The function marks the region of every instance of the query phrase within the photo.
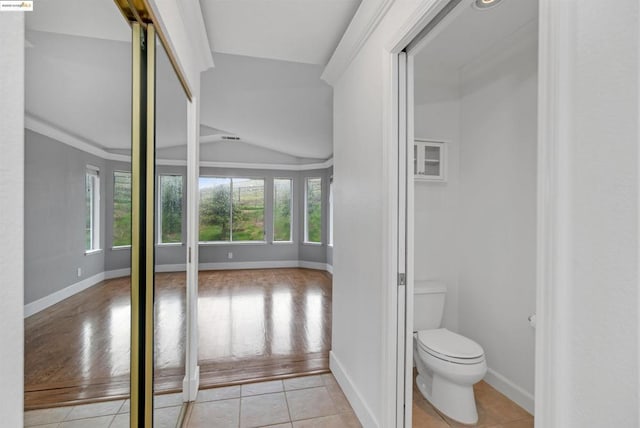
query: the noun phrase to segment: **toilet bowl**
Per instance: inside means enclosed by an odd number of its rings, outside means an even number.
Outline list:
[[[414,361],[417,367],[418,375],[416,381],[418,389],[427,400],[438,410],[455,421],[465,424],[476,424],[478,417],[473,389],[473,385],[483,378],[487,370],[487,365],[482,347],[472,340],[443,328],[416,331],[414,335]]]

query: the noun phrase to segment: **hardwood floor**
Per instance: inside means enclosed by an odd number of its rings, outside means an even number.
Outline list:
[[[303,269],[267,269],[240,271],[204,271],[200,273],[199,302],[201,388],[240,383],[249,380],[261,380],[328,371],[328,356],[331,334],[331,276],[325,272]],[[25,410],[127,397],[129,390],[129,364],[130,310],[129,277],[105,281],[25,320]],[[174,392],[181,389],[184,374],[185,300],[185,273],[157,273],[156,278],[155,388],[157,392]]]

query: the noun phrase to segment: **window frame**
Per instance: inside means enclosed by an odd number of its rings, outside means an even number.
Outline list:
[[[322,229],[322,210],[324,206],[323,199],[323,180],[321,176],[308,176],[304,178],[304,217],[303,221],[304,223],[303,240],[303,244],[308,245],[323,245]],[[320,180],[320,210],[321,214],[320,223],[320,241],[309,241],[308,236],[308,222],[309,218],[308,207],[308,200],[309,180],[315,180]]]
[[[158,173],[158,179],[157,212],[157,234],[156,245],[164,247],[177,246],[184,246],[184,233],[183,227],[184,223],[185,197],[185,179],[183,174],[179,173]],[[181,227],[180,242],[162,242],[162,176],[177,177],[181,177],[181,213],[180,218]]]
[[[198,245],[214,245],[244,245],[248,244],[253,245],[267,244],[266,229],[266,222],[263,228],[263,240],[251,240],[233,241],[233,179],[263,180],[263,214],[265,221],[267,208],[266,201],[266,188],[267,178],[263,176],[244,176],[221,174],[215,175],[199,175],[198,180],[202,178],[223,179],[230,179],[231,208],[229,215],[230,241],[202,241],[198,240]],[[198,199],[200,195],[198,191]]]
[[[113,215],[115,211],[115,177],[116,173],[120,173],[132,175],[132,171],[120,170],[113,170],[113,188],[111,201],[114,207],[111,218],[112,225],[111,242],[111,250],[123,250],[131,248],[131,244],[123,245],[113,245],[115,228],[115,223]],[[132,194],[131,197],[132,199]]]
[[[333,199],[334,195],[334,187],[333,176],[329,176],[329,184],[328,207],[328,219],[327,223],[328,231],[328,246],[333,247],[334,242],[333,239],[334,230],[333,217],[333,213],[334,203]]]
[[[291,244],[295,242],[294,237],[294,212],[296,211],[294,207],[295,198],[294,194],[295,190],[295,179],[292,177],[273,177],[273,193],[272,216],[272,237],[271,242],[278,245],[283,244]],[[290,233],[290,239],[286,241],[280,240],[277,241],[275,238],[275,224],[276,216],[275,218],[276,204],[276,188],[275,184],[276,180],[288,180],[290,183],[290,199],[289,197],[290,205]]]
[[[90,248],[87,248],[85,241],[85,255],[98,253],[102,251],[100,235],[101,235],[101,219],[100,215],[101,207],[101,191],[100,168],[93,165],[86,165],[85,170],[85,211],[86,209],[88,190],[88,184],[91,183],[91,192],[90,213],[85,212],[85,226],[86,228],[87,215],[89,216],[90,224]],[[87,230],[85,229],[85,240]]]

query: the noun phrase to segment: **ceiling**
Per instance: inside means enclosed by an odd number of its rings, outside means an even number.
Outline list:
[[[504,0],[495,7],[484,10],[476,10],[467,0],[451,12],[449,22],[433,30],[433,37],[415,56],[414,68],[415,82],[415,99],[418,104],[426,100],[435,101],[446,95],[448,85],[457,87],[460,69],[482,56],[489,50],[510,39],[522,29],[526,29],[538,19],[538,2],[533,0]]]
[[[320,65],[326,65],[355,13],[361,0],[200,0],[201,7],[211,47],[214,52]]]
[[[230,143],[221,139],[224,134],[241,137],[239,146],[258,154],[257,147],[271,152],[266,158],[308,161],[329,158],[332,154],[332,89],[319,78],[323,69],[361,0],[304,0],[300,2],[235,0],[231,2],[202,0],[210,40],[216,40],[214,46],[235,55],[213,52],[216,67],[202,74],[201,119],[202,144],[213,146],[202,154],[240,156],[226,148]],[[39,3],[32,13],[27,14],[26,35],[29,47],[26,51],[26,113],[36,119],[108,151],[120,153],[130,148],[131,30],[111,0],[47,0]],[[186,98],[163,50],[159,49],[157,65],[157,146],[165,153],[183,153],[186,142]],[[100,15],[100,21],[90,18]]]

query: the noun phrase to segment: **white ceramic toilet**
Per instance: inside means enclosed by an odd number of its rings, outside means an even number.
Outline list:
[[[447,288],[444,284],[431,281],[414,281],[414,361],[418,369],[417,387],[425,398],[441,412],[457,422],[474,425],[478,419],[473,390],[473,385],[481,380],[486,375],[487,365],[482,347],[472,340],[441,327]]]

